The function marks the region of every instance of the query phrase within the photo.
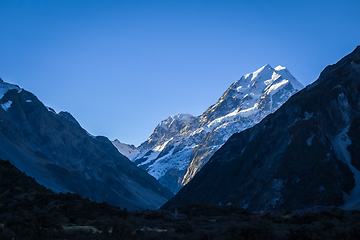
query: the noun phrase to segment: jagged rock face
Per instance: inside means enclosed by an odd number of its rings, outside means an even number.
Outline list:
[[[148,149],[155,148],[161,146],[173,137],[185,127],[187,123],[191,122],[194,118],[192,115],[188,114],[178,114],[168,117],[167,119],[162,121],[155,129],[152,135],[143,143],[139,146],[139,150],[142,151]]]
[[[303,87],[290,73],[286,68],[279,66],[273,69],[270,65],[266,65],[256,71],[248,74],[244,76],[239,80],[233,83],[221,97],[216,104],[207,109],[201,116],[195,117],[188,115],[177,115],[170,117],[158,125],[149,139],[140,146],[140,154],[132,160],[138,166],[146,170],[162,184],[175,193],[191,180],[200,169],[209,159],[215,151],[219,149],[233,133],[242,131],[256,124],[267,115],[273,112],[287,100],[292,95]]]
[[[120,154],[107,138],[90,136],[69,113],[63,112],[57,114],[51,109],[44,106],[33,94],[13,85],[5,83],[1,80],[0,85],[0,91],[2,95],[0,101],[0,158],[8,160],[19,169],[35,179],[36,181],[55,192],[74,192],[99,202],[106,202],[133,210],[150,209],[157,209],[172,196],[170,192],[144,171],[138,168],[124,156]]]
[[[240,133],[234,134],[213,156],[192,181],[167,203],[163,208],[169,208],[191,202],[205,202],[219,204],[235,204],[256,211],[279,209],[300,209],[315,206],[341,206],[348,209],[360,209],[360,167],[359,162],[360,150],[359,146],[360,138],[360,46],[355,51],[334,65],[327,67],[321,74],[318,80],[289,99],[282,107],[255,126]]]

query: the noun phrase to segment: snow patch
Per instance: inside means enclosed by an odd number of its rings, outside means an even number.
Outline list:
[[[1,104],[2,108],[6,111],[11,107],[12,101],[8,100],[10,101],[8,101],[5,103]]]
[[[300,90],[304,88],[304,87],[290,72],[286,67],[282,67],[280,64],[279,66],[275,67],[275,70],[278,74],[282,76],[282,78],[288,80],[290,83],[294,88],[295,89],[299,91]]]
[[[354,173],[355,185],[355,186],[351,191],[349,195],[345,193],[344,194],[344,199],[345,203],[342,207],[342,208],[347,209],[351,209],[358,208],[360,205],[360,171],[355,168],[351,163],[351,156],[348,150],[347,149],[348,146],[352,144],[351,140],[347,135],[348,130],[349,132],[350,126],[349,124],[348,126],[344,128],[342,132],[340,132],[337,136],[336,135],[332,141],[332,145],[334,149],[334,151],[338,159],[339,159],[349,166],[350,170]]]
[[[220,126],[228,123],[237,121],[241,118],[247,118],[258,113],[259,111],[258,107],[258,103],[256,103],[251,107],[249,107],[242,110],[236,110],[222,117],[217,118],[208,124],[207,127],[210,129],[215,129]]]
[[[238,114],[238,110],[236,110],[222,117],[217,118],[211,122],[207,125],[208,128],[213,129],[217,127],[226,122],[233,121],[236,117]]]
[[[185,170],[190,163],[190,157],[193,151],[193,147],[185,147],[183,150],[173,154],[174,148],[166,155],[156,160],[148,169],[148,173],[157,179],[157,180],[166,174],[167,171],[171,169],[176,169],[180,171]]]
[[[140,152],[134,145],[130,145],[128,144],[122,143],[117,139],[113,141],[112,142],[112,143],[117,149],[121,154],[125,156],[131,160],[135,158]]]
[[[194,131],[191,133],[190,133],[189,137],[192,136],[197,135],[195,134],[199,134],[204,131],[206,133],[208,133],[212,131],[212,130],[213,129],[208,126],[204,126],[204,127],[199,128]]]
[[[137,165],[138,167],[144,165],[148,164],[150,163],[158,157],[161,152],[149,150],[151,151],[151,154],[147,156],[144,156],[149,152],[145,151],[143,152],[147,153],[142,157],[147,159],[146,160],[146,161],[143,162]],[[137,158],[141,158],[139,154],[136,158],[139,159]]]
[[[266,65],[262,67],[254,72],[248,75],[249,78],[251,75],[251,81],[254,81],[255,79],[268,78],[266,79],[270,78],[269,75],[270,77],[273,73],[273,68],[268,64],[266,64]]]
[[[275,71],[280,71],[288,69],[287,68],[280,65],[279,65],[273,69],[277,70]]]
[[[268,91],[269,91],[270,96],[271,95],[273,95],[277,92],[287,84],[290,82],[287,80],[283,80],[278,83],[271,85],[271,86]]]
[[[154,150],[155,151],[160,152],[164,150],[167,145],[173,138],[174,137],[171,138],[162,144],[155,147]]]
[[[242,117],[248,117],[258,112],[258,104],[256,103],[253,107],[239,111],[237,115],[241,116]]]
[[[29,100],[26,100],[26,103],[31,103],[33,101]]]

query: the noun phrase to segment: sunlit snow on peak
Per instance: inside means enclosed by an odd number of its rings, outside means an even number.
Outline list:
[[[234,109],[227,114],[221,117],[215,119],[211,122],[207,124],[207,127],[211,129],[215,129],[225,123],[234,122],[238,121],[243,118],[247,118],[253,115],[254,116],[259,113],[259,104],[261,100],[274,95],[286,86],[291,85],[293,89],[297,91],[303,88],[302,84],[297,81],[286,68],[280,65],[274,69],[268,64],[255,71],[247,74],[233,84],[231,88],[233,91],[228,92],[228,95],[224,95],[214,107],[216,107],[223,102],[230,98],[236,99],[240,99],[239,107]],[[268,99],[272,102],[272,97]]]
[[[274,69],[268,64],[264,66],[255,71],[255,72],[244,75],[245,81],[251,80],[250,81],[258,80],[262,80],[264,78],[271,78],[271,76],[273,73]]]
[[[287,69],[287,68],[280,65],[279,65],[273,69],[277,70],[275,71],[279,71]]]
[[[173,123],[177,121],[181,121],[184,124],[186,124],[192,120],[195,117],[190,114],[177,114],[169,117],[165,120],[161,121],[161,123],[157,126],[160,127],[167,129],[172,126]]]

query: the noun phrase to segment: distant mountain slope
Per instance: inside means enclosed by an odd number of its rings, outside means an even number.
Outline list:
[[[235,82],[228,88],[215,105],[208,108],[201,116],[195,117],[184,114],[174,115],[163,121],[155,128],[154,132],[139,148],[140,154],[132,160],[137,166],[146,170],[162,184],[175,193],[191,180],[201,167],[206,163],[216,150],[220,148],[233,133],[242,131],[256,124],[267,115],[273,112],[278,108],[292,95],[303,87],[291,74],[285,67],[279,66],[273,69],[270,65],[266,65],[256,71],[245,75]]]
[[[140,152],[134,145],[130,145],[128,144],[122,143],[117,139],[115,139],[112,143],[117,149],[120,153],[130,159],[132,159],[136,157]]]
[[[168,208],[198,201],[223,205],[234,204],[253,210],[290,209],[300,209],[315,206],[341,206],[347,209],[360,209],[360,77],[360,45],[350,54],[335,64],[325,68],[318,80],[289,99],[282,107],[255,126],[240,133],[234,134],[213,156],[191,182],[187,185],[162,208]]]
[[[57,113],[53,110],[44,106],[33,94],[14,85],[6,83],[0,79],[0,158],[7,160],[46,187],[56,192],[75,192],[98,202],[106,201],[111,204],[134,210],[141,209],[155,209],[159,207],[170,198],[172,194],[144,171],[138,168],[125,157],[119,153],[107,138],[90,136],[69,113],[63,112]]]

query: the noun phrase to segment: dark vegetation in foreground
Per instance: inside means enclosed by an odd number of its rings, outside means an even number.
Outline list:
[[[124,209],[111,206],[106,203],[97,203],[89,200],[77,194],[55,194],[51,191],[41,186],[11,165],[8,161],[0,161],[0,239],[4,240],[9,239],[157,239],[287,239],[360,239],[360,211],[346,211],[337,208],[333,208],[325,210],[320,208],[300,213],[287,211],[267,213],[252,213],[244,209],[233,206],[222,206],[203,204],[190,204],[171,211],[153,211],[129,212]]]

